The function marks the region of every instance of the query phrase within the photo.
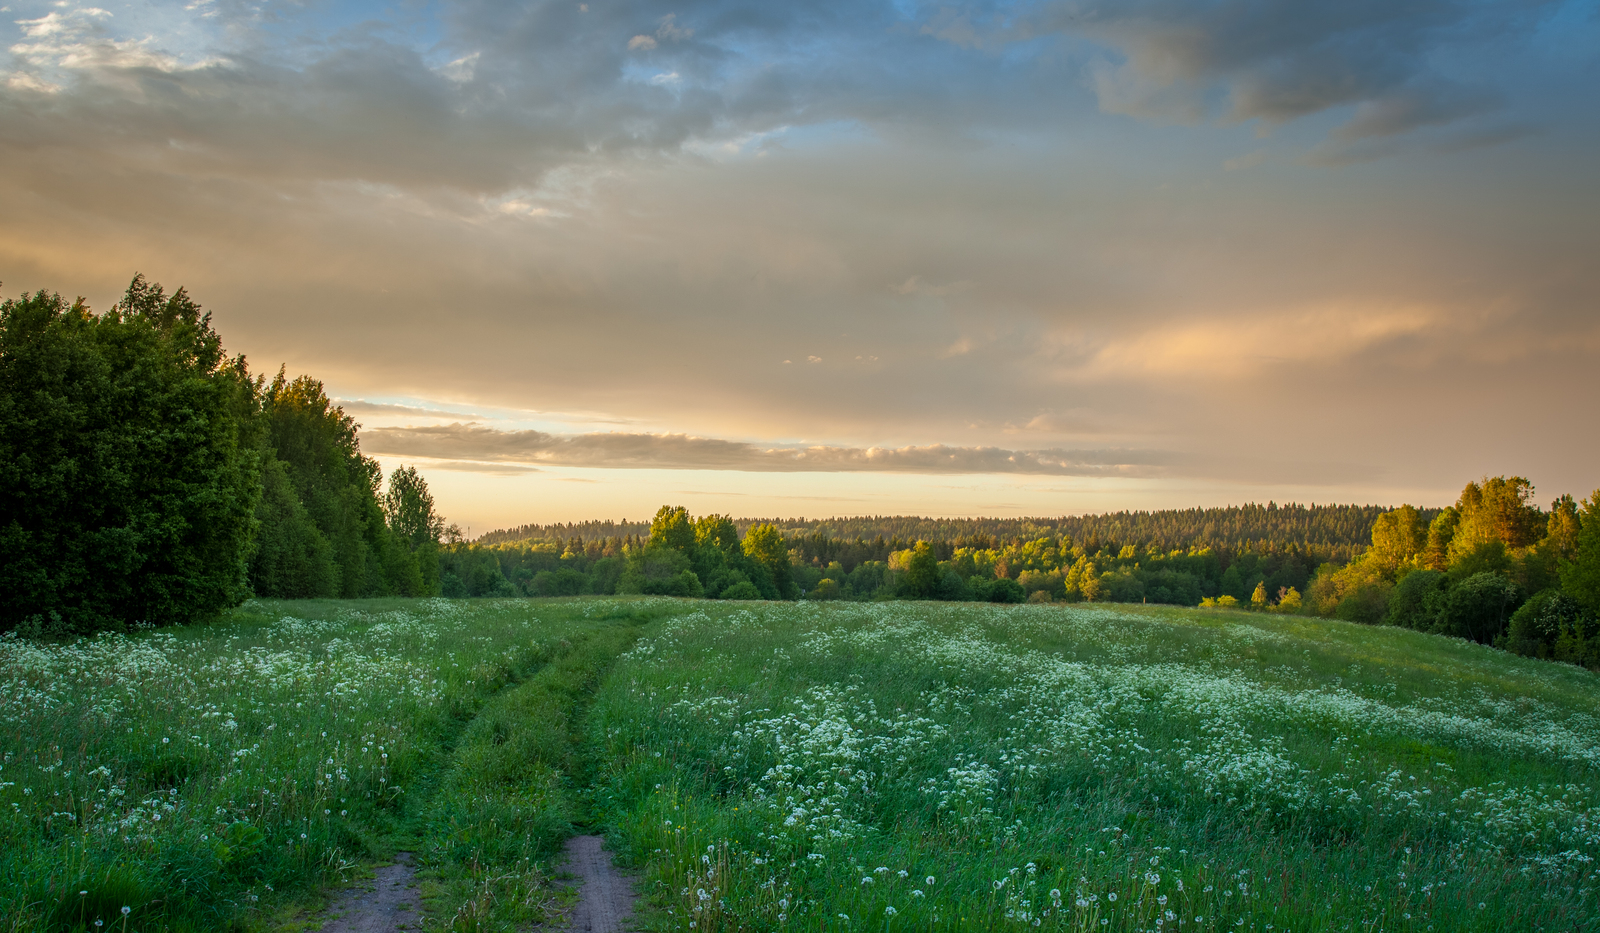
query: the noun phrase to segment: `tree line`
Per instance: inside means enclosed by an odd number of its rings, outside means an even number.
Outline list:
[[[55,635],[205,620],[253,595],[285,597],[424,595],[439,591],[438,539],[442,528],[422,478],[412,469],[396,470],[385,487],[377,462],[360,454],[355,423],[332,403],[314,378],[252,375],[244,356],[227,356],[210,318],[182,289],[171,293],[136,276],[121,300],[103,314],[44,291],[0,303],[0,630]]]
[[[808,541],[806,558],[838,559],[850,569],[862,559],[885,560],[888,553],[924,539],[942,547],[969,546],[994,547],[1003,542],[1031,541],[1043,538],[1070,539],[1095,552],[1104,544],[1134,543],[1161,550],[1208,548],[1219,552],[1268,551],[1296,548],[1315,551],[1341,563],[1363,550],[1371,524],[1387,506],[1274,504],[1269,503],[1214,508],[1124,512],[1061,517],[941,519],[916,516],[867,516],[823,519],[789,518],[734,518],[739,533],[760,524],[772,524],[788,539]],[[536,542],[566,543],[575,538],[585,543],[648,534],[649,522],[591,521],[574,523],[530,524],[492,531],[474,539],[484,545]],[[875,555],[856,559],[854,553]],[[882,540],[874,550],[866,545]]]
[[[501,529],[470,543],[438,516],[423,476],[406,466],[384,478],[376,461],[361,454],[356,425],[313,378],[253,375],[243,356],[227,356],[207,314],[180,289],[172,295],[136,276],[123,298],[103,315],[44,291],[0,303],[0,630],[55,635],[203,620],[250,597],[525,596],[632,593],[723,599],[924,599],[1008,602],[1131,602],[1246,608],[1396,625],[1494,644],[1520,653],[1600,666],[1600,490],[1581,502],[1564,495],[1541,509],[1529,479],[1501,476],[1468,483],[1455,504],[1441,509],[1287,504],[1016,520],[895,517],[766,520],[690,514],[682,506],[663,506],[649,524],[605,521]]]
[[[1566,494],[1554,499],[1547,511],[1534,502],[1534,486],[1527,478],[1498,476],[1467,483],[1455,504],[1430,516],[1408,505],[1384,514],[1372,526],[1369,549],[1342,566],[1321,566],[1304,597],[1304,611],[1369,624],[1387,624],[1469,639],[1522,654],[1600,666],[1600,489],[1580,502]]]

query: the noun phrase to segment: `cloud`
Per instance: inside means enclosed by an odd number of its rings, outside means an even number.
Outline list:
[[[1119,2],[1070,1],[1047,5],[1036,21],[1037,30],[1087,37],[1121,53],[1121,62],[1096,62],[1089,71],[1102,109],[1162,122],[1195,123],[1213,111],[1212,95],[1220,91],[1226,101],[1220,115],[1232,121],[1257,120],[1276,125],[1349,104],[1357,107],[1356,115],[1337,132],[1346,138],[1393,134],[1469,118],[1501,104],[1493,93],[1446,78],[1434,66],[1440,50],[1494,36],[1500,41],[1532,35],[1542,21],[1562,9],[1560,0],[1535,0],[1525,3],[1479,3],[1472,0],[1396,0],[1308,5],[1300,0],[1190,2],[1186,0],[1123,0]]]
[[[1561,425],[1583,414],[1560,400],[1592,398],[1600,197],[1593,183],[1595,27],[1567,18],[1565,58],[1547,55],[1546,4],[1103,1],[1090,5],[897,5],[836,0],[596,3],[455,0],[364,11],[379,20],[330,29],[327,5],[213,3],[214,20],[135,0],[103,18],[39,4],[0,20],[0,48],[25,47],[0,64],[0,277],[10,289],[52,287],[107,307],[135,270],[189,289],[212,310],[231,350],[318,376],[342,396],[449,400],[414,411],[368,411],[376,422],[480,420],[519,410],[517,423],[575,433],[610,427],[539,414],[603,410],[642,429],[729,438],[829,437],[876,468],[944,443],[958,462],[988,463],[975,450],[1089,447],[1160,447],[1172,462],[1125,464],[1169,480],[1208,451],[1261,451],[1264,429],[1285,466],[1216,467],[1232,476],[1291,475],[1343,437],[1351,458],[1431,477],[1504,470],[1579,474],[1596,445]],[[752,444],[719,454],[691,443],[675,462],[795,467],[803,447]],[[627,459],[584,441],[540,454],[565,461]],[[1178,129],[1103,113],[1102,107],[1201,125]],[[641,463],[669,461],[670,441],[639,441]],[[1290,125],[1262,144],[1239,119]],[[1220,171],[1251,162],[1269,151],[1271,171]],[[859,463],[819,450],[805,463]],[[439,441],[445,461],[476,462]]]
[[[1225,160],[1222,165],[1226,171],[1237,171],[1252,168],[1265,162],[1269,155],[1264,149],[1257,149],[1245,154]]]
[[[457,460],[427,459],[425,463],[416,464],[427,469],[488,475],[520,475],[545,472],[537,468],[523,464]]]
[[[1078,371],[1078,376],[1139,373],[1174,378],[1205,376],[1215,378],[1241,378],[1283,365],[1337,366],[1351,356],[1401,339],[1418,337],[1441,322],[1442,315],[1424,308],[1322,308],[1257,317],[1235,317],[1174,324],[1111,341],[1097,350],[1088,364]]]
[[[1160,473],[1172,458],[1160,451],[1107,449],[1015,451],[994,447],[911,446],[898,448],[813,446],[764,447],[744,442],[677,434],[607,433],[560,435],[531,430],[501,431],[472,423],[433,427],[376,428],[360,433],[365,450],[385,455],[591,468],[717,470],[778,473],[829,472],[877,472],[923,474],[1011,474],[1081,476],[1148,476]]]
[[[356,415],[371,414],[439,418],[459,418],[471,413],[417,407],[388,403],[378,403],[361,400],[333,399],[333,403],[343,409],[347,414]]]

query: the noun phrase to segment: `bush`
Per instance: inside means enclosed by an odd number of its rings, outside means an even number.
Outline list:
[[[1431,630],[1436,633],[1459,637],[1485,644],[1492,644],[1506,630],[1507,622],[1520,603],[1520,590],[1515,584],[1496,573],[1481,572],[1472,575],[1449,590],[1444,599],[1441,611]]]
[[[589,586],[589,576],[570,568],[562,568],[554,571],[542,571],[534,575],[530,583],[530,587],[538,596],[568,596],[584,594]]]
[[[1432,570],[1416,570],[1402,578],[1391,595],[1388,612],[1384,620],[1386,624],[1417,630],[1429,630],[1441,611],[1446,574]]]
[[[1600,663],[1600,640],[1597,636],[1596,620],[1578,603],[1557,590],[1547,589],[1531,598],[1511,616],[1505,635],[1499,646],[1519,655],[1568,661],[1592,666]]]
[[[762,594],[754,584],[748,581],[743,581],[734,584],[723,591],[720,598],[726,600],[762,600]]]
[[[994,580],[988,587],[987,601],[995,603],[1023,603],[1028,595],[1017,581],[1007,578],[1000,578]]]
[[[1340,600],[1334,612],[1334,616],[1342,620],[1366,624],[1378,624],[1386,618],[1389,610],[1389,597],[1393,587],[1379,582],[1360,586]]]
[[[840,597],[841,591],[837,582],[830,578],[824,578],[806,595],[812,600],[834,600]]]

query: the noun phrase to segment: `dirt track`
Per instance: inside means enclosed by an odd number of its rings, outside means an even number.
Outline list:
[[[396,933],[421,927],[415,888],[414,873],[408,853],[398,853],[394,864],[376,868],[374,882],[349,889],[329,911],[329,920],[322,925],[321,933]]]
[[[632,914],[635,896],[629,881],[617,871],[603,848],[603,840],[598,836],[577,836],[567,842],[568,869],[580,880],[580,899],[568,929],[576,933],[621,933]]]

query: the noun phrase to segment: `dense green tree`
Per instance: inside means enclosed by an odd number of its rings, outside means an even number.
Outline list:
[[[778,529],[773,524],[759,524],[749,530],[743,542],[744,553],[753,564],[752,570],[764,573],[776,598],[787,599],[798,598],[798,589],[792,578],[790,561],[787,545]],[[756,574],[752,574],[752,581],[759,589],[763,581]]]
[[[1429,630],[1439,614],[1446,578],[1442,572],[1420,568],[1408,574],[1396,585],[1390,598],[1386,616],[1384,620],[1387,624],[1418,630]]]
[[[906,556],[903,580],[907,593],[915,598],[929,598],[933,596],[942,578],[937,558],[929,544],[924,541],[919,541]]]
[[[518,595],[515,586],[507,579],[500,564],[499,555],[495,549],[457,541],[449,543],[439,549],[440,590],[443,596],[452,598],[471,597],[501,597]]]
[[[1534,489],[1530,481],[1522,477],[1494,477],[1485,479],[1480,483],[1468,482],[1456,506],[1460,517],[1448,550],[1451,563],[1484,544],[1499,542],[1508,549],[1524,548],[1534,544],[1544,535],[1545,523],[1538,508],[1532,502]]]
[[[1564,568],[1560,575],[1562,591],[1570,598],[1592,612],[1600,613],[1600,490],[1597,490],[1584,500],[1580,515],[1581,527],[1576,537],[1571,563]]]
[[[430,544],[437,544],[443,533],[445,522],[434,510],[434,500],[423,477],[413,467],[401,466],[392,472],[382,499],[382,507],[388,527],[398,538],[414,548]]]
[[[1220,593],[1234,597],[1239,602],[1247,599],[1251,590],[1246,586],[1238,565],[1234,564],[1229,566],[1222,576],[1220,583]]]
[[[62,634],[116,628],[133,623],[170,624],[206,618],[240,602],[248,593],[246,566],[260,493],[260,460],[253,437],[251,385],[243,358],[228,359],[209,318],[181,289],[169,295],[136,276],[122,300],[102,316],[45,291],[0,303],[0,628]]]
[[[433,498],[423,477],[413,467],[401,466],[391,473],[381,503],[386,523],[395,541],[413,554],[420,582],[421,595],[436,595],[439,591],[438,546],[445,527],[444,519],[435,513]],[[398,572],[405,575],[408,570],[402,566]]]
[[[1553,502],[1546,524],[1546,535],[1545,542],[1554,558],[1559,562],[1570,561],[1576,552],[1581,526],[1578,504],[1570,494],[1564,494]]]
[[[722,593],[720,598],[730,600],[758,600],[764,598],[759,589],[751,582],[747,580],[731,586]]]
[[[690,555],[661,541],[653,541],[647,545],[629,552],[627,569],[618,584],[618,592],[687,597],[700,597],[704,595],[704,587],[693,570]]]
[[[649,544],[665,546],[686,554],[696,545],[696,532],[694,523],[683,506],[673,507],[664,505],[658,511],[651,525]]]
[[[1501,574],[1480,571],[1450,588],[1444,598],[1440,613],[1432,628],[1433,632],[1467,639],[1485,644],[1492,644],[1505,631],[1508,620],[1521,603],[1521,595],[1518,587]]]
[[[742,554],[741,543],[736,524],[730,516],[712,513],[702,517],[694,524],[694,539],[696,544],[702,547],[712,547],[718,549],[727,557],[734,557]]]
[[[391,534],[378,498],[381,472],[377,462],[361,454],[356,434],[358,425],[326,396],[322,383],[306,375],[289,381],[282,370],[262,394],[261,407],[269,444],[311,520],[330,544],[338,571],[339,595],[346,598],[387,595],[420,595],[425,591],[418,559]]]
[[[1446,507],[1430,522],[1427,542],[1422,561],[1423,566],[1441,572],[1448,569],[1450,548],[1461,516],[1456,507]]]
[[[250,585],[256,594],[281,598],[332,598],[340,594],[339,570],[330,546],[301,503],[282,463],[268,455],[262,471],[263,494],[257,511],[259,532],[249,564]]]
[[[1412,566],[1427,548],[1428,526],[1422,521],[1420,513],[1410,505],[1404,505],[1398,509],[1379,515],[1372,527],[1370,548],[1364,557],[1379,566],[1390,579],[1402,568]]]
[[[1549,589],[1535,595],[1511,615],[1503,646],[1514,653],[1530,656],[1586,663],[1600,663],[1600,639],[1596,638],[1595,616],[1579,604],[1557,590]]]

